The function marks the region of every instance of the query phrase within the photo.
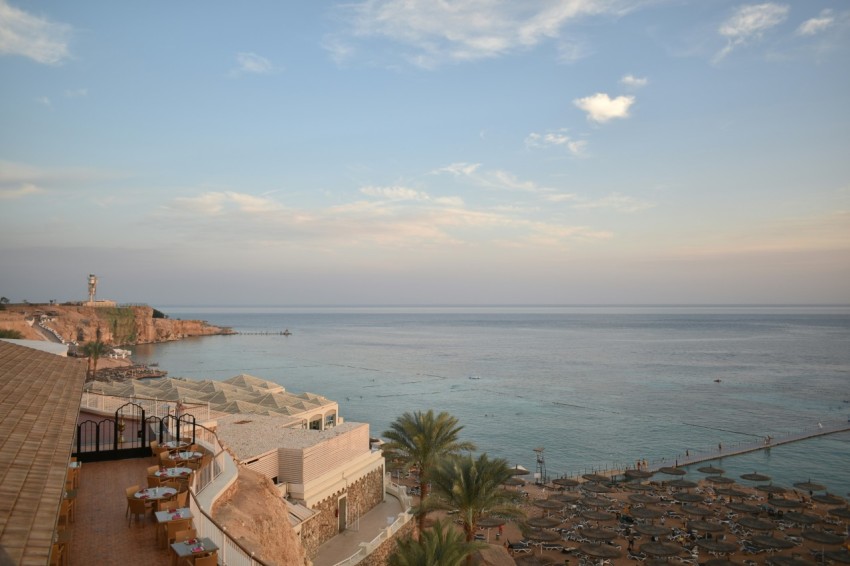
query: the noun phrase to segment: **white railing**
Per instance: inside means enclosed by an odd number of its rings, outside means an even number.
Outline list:
[[[383,543],[388,540],[409,521],[414,517],[408,511],[410,507],[410,499],[406,493],[406,489],[402,486],[388,482],[385,488],[386,493],[398,498],[402,505],[404,511],[400,513],[394,522],[383,530],[374,538],[371,541],[360,543],[360,548],[352,555],[344,560],[337,563],[333,566],[354,566],[363,560],[373,552]]]
[[[113,414],[120,407],[129,402],[137,403],[144,409],[147,417],[154,416],[160,418],[167,416],[175,407],[175,402],[166,400],[137,397],[128,398],[124,397],[117,397],[94,392],[84,391],[81,401],[81,409],[104,414]],[[182,410],[184,414],[192,414],[198,422],[204,422],[210,420],[210,409],[208,404],[201,404],[185,403]]]

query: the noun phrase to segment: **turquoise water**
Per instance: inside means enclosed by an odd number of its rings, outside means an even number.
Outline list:
[[[293,335],[246,335],[206,337],[136,348],[135,358],[142,363],[156,362],[171,375],[202,379],[224,379],[243,372],[282,383],[289,391],[318,393],[338,401],[344,418],[369,423],[375,436],[402,412],[433,408],[455,414],[464,426],[464,436],[489,453],[535,469],[535,447],[543,447],[548,475],[552,476],[633,463],[638,458],[673,461],[685,452],[738,443],[816,427],[818,422],[846,421],[850,415],[850,307],[671,307],[315,308],[181,308],[163,309],[172,318],[200,318],[244,332],[292,330]],[[760,471],[785,484],[810,477],[845,495],[850,489],[850,434],[837,434],[727,459],[722,464],[730,473]]]

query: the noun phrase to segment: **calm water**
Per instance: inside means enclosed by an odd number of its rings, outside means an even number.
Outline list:
[[[850,418],[850,307],[724,308],[677,307],[501,308],[164,308],[171,318],[200,318],[244,332],[292,330],[291,337],[247,335],[198,338],[173,343],[136,347],[135,358],[142,363],[156,362],[172,376],[222,380],[243,372],[281,383],[291,392],[311,391],[338,401],[344,419],[369,423],[377,436],[402,412],[433,408],[454,413],[465,427],[463,435],[489,453],[535,469],[535,447],[543,447],[549,476],[633,462],[639,458],[672,460],[684,453],[794,431]],[[811,477],[846,495],[850,488],[850,434],[844,433],[723,460],[722,466],[734,475],[759,470],[785,485]]]

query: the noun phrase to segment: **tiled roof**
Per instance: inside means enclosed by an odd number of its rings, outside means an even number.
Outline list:
[[[86,370],[85,360],[62,357],[30,348],[0,341],[0,563],[7,559],[16,564],[47,564],[71,453]]]

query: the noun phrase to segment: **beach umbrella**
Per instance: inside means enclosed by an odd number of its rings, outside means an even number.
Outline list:
[[[850,519],[850,508],[846,507],[839,507],[833,508],[828,510],[828,514],[834,516],[844,519]]]
[[[590,482],[601,483],[607,483],[611,481],[608,477],[599,474],[591,473],[586,474],[582,474],[582,478]]]
[[[580,482],[574,479],[570,478],[557,478],[551,481],[553,484],[564,487],[573,487],[578,486]]]
[[[802,512],[791,511],[784,514],[783,519],[804,525],[810,525],[815,524],[821,521],[821,518],[815,515],[811,514],[802,513]]]
[[[679,489],[686,489],[698,487],[697,483],[689,480],[681,479],[675,479],[677,480],[672,480],[666,483],[668,486],[673,487]]]
[[[787,490],[780,486],[776,486],[772,484],[762,485],[756,486],[756,489],[765,493],[776,494],[784,494]]]
[[[739,525],[749,529],[763,531],[772,531],[776,529],[776,524],[772,521],[767,520],[754,517],[743,517],[736,521]]]
[[[611,492],[611,488],[605,486],[601,484],[593,482],[587,482],[581,485],[582,490],[594,493],[607,493]]]
[[[638,507],[632,509],[630,513],[634,518],[641,519],[656,519],[661,517],[665,514],[662,511],[645,507]]]
[[[688,528],[698,531],[705,532],[722,532],[725,530],[724,526],[718,523],[697,519],[699,520],[690,520],[688,523]]]
[[[633,526],[634,530],[643,535],[650,536],[658,537],[663,536],[670,534],[671,529],[667,527],[659,525],[645,524],[637,524]]]
[[[704,496],[694,493],[674,493],[673,498],[680,502],[691,503],[698,503],[704,501]]]
[[[817,529],[803,529],[800,534],[804,538],[819,544],[832,545],[844,543],[845,538],[844,536],[838,535]]]
[[[549,497],[550,500],[557,501],[565,504],[569,504],[574,503],[582,498],[580,494],[572,492],[564,492],[562,493],[554,494]]]
[[[492,528],[500,526],[505,524],[506,520],[502,518],[493,516],[481,516],[477,522],[477,526],[483,528]]]
[[[516,465],[515,467],[511,469],[511,471],[514,476],[523,475],[527,475],[531,472],[529,470],[520,465]]]
[[[752,481],[760,481],[758,482],[766,481],[770,481],[771,477],[760,473],[752,472],[754,473],[749,473],[741,475],[740,477],[745,480]]]
[[[634,491],[654,491],[655,487],[637,482],[627,482],[621,485],[626,489]]]
[[[684,550],[681,546],[677,544],[658,542],[649,542],[641,545],[640,547],[640,551],[650,556],[663,557],[675,556],[681,554]]]
[[[525,485],[525,481],[519,478],[515,477],[510,477],[503,482],[504,485],[513,486],[518,486]]]
[[[563,503],[549,499],[537,499],[532,501],[533,505],[546,511],[560,510],[564,505]]]
[[[730,478],[723,476],[710,476],[705,479],[708,481],[715,484],[734,484],[734,480]]]
[[[607,512],[595,510],[584,510],[579,514],[584,518],[591,520],[598,521],[607,521],[615,519],[615,515]]]
[[[733,561],[726,558],[712,558],[701,564],[705,566],[739,566],[743,563]]]
[[[551,528],[559,525],[561,521],[557,519],[549,517],[534,517],[525,521],[525,524],[531,527],[536,528]]]
[[[515,558],[515,563],[519,566],[552,566],[558,563],[558,561],[543,555],[542,554],[538,556],[529,555]]]
[[[803,506],[803,503],[797,500],[788,499],[784,498],[772,498],[767,501],[768,504],[778,508],[789,509],[799,508]]]
[[[724,474],[726,470],[712,466],[704,466],[706,467],[701,467],[696,470],[699,472],[712,475],[717,475]]]
[[[579,551],[594,558],[607,559],[613,559],[618,558],[623,555],[619,550],[612,546],[601,543],[585,543],[579,546]]]
[[[659,473],[665,473],[663,474],[680,476],[686,474],[686,470],[676,467],[665,466],[658,469]]]
[[[696,539],[695,544],[699,547],[709,552],[713,552],[723,554],[732,553],[738,550],[738,544],[728,541],[723,541],[715,539],[702,539]]]
[[[824,552],[823,556],[827,559],[844,564],[850,564],[850,551],[844,549],[839,550],[832,550]]]
[[[715,493],[719,495],[724,495],[728,497],[737,497],[741,498],[748,497],[749,493],[740,489],[733,487],[721,487],[715,489]]]
[[[756,546],[767,549],[785,549],[792,548],[797,545],[789,540],[766,535],[756,535],[751,538],[751,543]]]
[[[681,510],[686,513],[690,515],[698,516],[702,517],[709,516],[712,514],[711,510],[705,507],[698,506],[696,505],[686,504],[681,506]]]
[[[732,510],[744,513],[758,513],[761,511],[761,507],[756,505],[740,502],[731,502],[726,504],[726,508],[727,507]]]
[[[612,540],[618,536],[617,532],[610,529],[600,528],[583,528],[579,530],[580,534],[585,538],[597,541],[605,541]]]
[[[553,542],[560,539],[560,534],[552,530],[535,528],[531,528],[524,531],[523,533],[525,537],[533,541],[540,542]]]
[[[630,479],[646,479],[652,477],[653,473],[648,471],[642,470],[633,469],[629,469],[624,472],[625,476]]]
[[[846,501],[842,498],[838,496],[828,493],[824,494],[819,494],[813,495],[811,499],[816,502],[828,505],[845,505]]]
[[[657,503],[661,501],[660,497],[642,493],[635,494],[629,494],[627,497],[629,501],[633,503],[644,504]]]
[[[799,482],[793,483],[794,487],[808,491],[826,491],[826,486],[809,480],[805,482]]]
[[[603,498],[597,497],[586,497],[579,500],[579,504],[590,507],[606,507],[612,503],[611,500]]]
[[[791,556],[778,555],[779,556],[768,557],[766,560],[766,564],[773,566],[811,566],[816,563]]]

